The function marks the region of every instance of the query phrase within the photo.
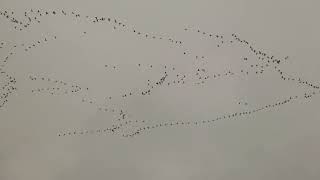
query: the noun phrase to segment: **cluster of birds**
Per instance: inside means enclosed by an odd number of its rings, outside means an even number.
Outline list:
[[[29,75],[29,79],[32,81],[41,81],[45,83],[46,85],[46,87],[36,88],[31,90],[32,93],[48,93],[52,95],[57,95],[73,93],[75,94],[80,92],[81,91],[87,91],[90,89],[88,88],[84,88],[79,85],[65,82],[66,81],[52,79],[48,77],[40,77],[33,75]]]
[[[16,14],[12,11],[11,12],[7,11],[0,11],[0,16],[6,19],[14,25],[14,29],[21,31],[25,29],[30,28],[32,24],[40,24],[42,19],[42,18],[52,16],[58,17],[60,16],[69,17],[73,19],[73,20],[96,24],[103,23],[108,23],[114,30],[122,28],[125,31],[133,33],[139,37],[143,37],[147,39],[153,39],[164,40],[169,42],[178,46],[183,44],[183,42],[172,37],[164,35],[158,35],[144,32],[140,31],[133,27],[126,24],[115,18],[109,17],[101,17],[95,16],[81,15],[74,11],[67,12],[69,11],[63,9],[57,10],[49,10],[31,9],[24,12],[24,20],[19,19],[13,16]],[[87,32],[83,30],[83,34],[87,34]]]
[[[2,70],[2,68],[0,68],[1,85],[0,88],[0,109],[2,109],[8,102],[8,98],[9,100],[10,95],[17,91],[16,80],[13,76],[9,75],[7,72]]]
[[[24,18],[26,19],[19,19],[15,17],[15,14],[12,10],[11,12],[4,10],[6,11],[0,11],[0,16],[1,16],[6,19],[10,22],[13,23],[14,27],[15,30],[22,31],[26,29],[31,27],[32,24],[37,23],[37,24],[41,23],[41,17],[50,16],[54,16],[58,15],[59,12],[54,10],[50,11],[35,10],[31,9],[29,11],[25,11],[24,14]],[[76,17],[80,17],[80,15],[73,12],[72,11],[72,15],[73,15]],[[66,16],[68,14],[62,10],[61,13],[61,14]]]
[[[1,80],[0,85],[0,109],[2,109],[8,102],[9,97],[17,90],[16,81],[15,77],[9,74],[6,69],[6,64],[7,64],[9,59],[14,53],[13,49],[17,46],[12,47],[14,48],[8,48],[9,44],[5,42],[1,41],[0,44],[0,52],[5,49],[9,49],[9,54],[2,59],[2,57],[1,56],[0,63],[0,76]]]
[[[83,15],[74,11],[60,10],[39,10],[31,9],[24,12],[24,20],[17,19],[14,12],[4,11],[0,11],[0,15],[12,23],[15,30],[22,31],[36,24],[41,24],[43,17],[47,17],[52,16],[56,18],[69,17],[73,20],[86,22],[90,24],[101,24],[105,23],[113,29],[132,34],[140,38],[154,40],[166,41],[170,43],[170,47],[175,46],[181,54],[185,63],[191,65],[191,71],[185,71],[182,67],[165,64],[158,65],[138,63],[135,68],[140,72],[144,74],[146,68],[153,72],[160,72],[158,79],[154,79],[146,78],[144,87],[133,90],[127,90],[123,93],[116,95],[106,95],[103,100],[88,96],[89,88],[83,87],[76,83],[68,83],[64,81],[42,76],[29,75],[29,80],[43,84],[44,86],[32,89],[31,92],[35,94],[44,93],[52,95],[63,95],[73,94],[78,95],[82,102],[91,105],[99,111],[105,113],[110,113],[114,115],[112,121],[114,124],[107,128],[101,128],[94,130],[81,130],[65,131],[58,134],[58,136],[64,136],[94,134],[104,134],[108,133],[125,137],[134,137],[153,130],[166,127],[189,126],[197,126],[203,124],[211,123],[220,120],[234,119],[245,116],[293,102],[298,99],[303,98],[308,99],[320,93],[319,86],[315,83],[291,76],[281,70],[281,65],[290,58],[289,57],[279,58],[263,51],[253,46],[252,44],[233,33],[229,35],[225,35],[203,31],[199,29],[191,27],[184,28],[184,32],[189,33],[195,33],[208,40],[217,44],[214,48],[220,49],[238,47],[242,48],[248,52],[247,56],[239,58],[244,67],[240,69],[231,69],[219,72],[212,72],[208,63],[213,62],[209,55],[198,54],[188,48],[186,41],[182,41],[169,36],[143,32],[119,19],[108,17],[102,17]],[[275,72],[280,80],[293,82],[311,89],[311,91],[302,95],[293,96],[261,107],[239,112],[235,112],[209,120],[175,121],[156,123],[146,120],[136,120],[124,108],[110,103],[111,99],[121,98],[127,101],[129,97],[138,96],[151,96],[153,91],[160,88],[183,87],[198,85],[202,85],[215,80],[231,77],[259,76],[266,72]],[[9,95],[16,91],[16,79],[8,74],[6,68],[9,59],[16,53],[20,51],[27,52],[51,40],[57,39],[57,36],[48,36],[30,43],[16,44],[12,45],[7,56],[0,60],[1,65],[0,69],[3,82],[1,87],[0,104],[0,108],[4,106],[8,101]],[[117,65],[104,64],[105,70],[113,70],[112,73],[118,73],[114,70],[122,69],[120,65]],[[6,49],[6,42],[0,42],[0,50]],[[80,31],[87,36],[87,31]],[[239,102],[239,104],[249,105],[246,103]]]
[[[7,63],[8,65],[10,59],[12,59],[14,55],[18,53],[29,52],[34,48],[35,48],[51,40],[54,40],[58,38],[56,36],[50,37],[52,36],[44,36],[43,38],[31,43],[25,43],[17,44],[3,41],[0,43],[0,47],[1,53],[5,54],[6,53],[2,51],[8,51],[6,56],[2,57],[0,57],[0,75],[2,79],[1,85],[0,98],[1,96],[0,103],[0,109],[4,108],[8,101],[11,95],[15,93],[17,91],[17,87],[16,85],[17,81],[15,77],[8,72],[8,70]]]

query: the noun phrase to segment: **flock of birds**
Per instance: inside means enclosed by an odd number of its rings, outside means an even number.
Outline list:
[[[307,81],[299,77],[292,76],[284,72],[280,66],[288,60],[288,56],[281,58],[265,52],[255,47],[251,43],[246,40],[242,39],[235,33],[228,35],[209,33],[193,27],[187,27],[181,30],[187,33],[199,36],[201,39],[216,42],[216,48],[221,49],[240,47],[247,51],[247,56],[239,58],[244,65],[241,69],[231,69],[219,72],[212,72],[210,68],[211,58],[188,49],[185,42],[169,36],[143,32],[134,27],[115,18],[83,15],[74,11],[60,10],[42,10],[31,9],[24,12],[24,18],[20,19],[16,17],[15,12],[10,11],[0,11],[0,17],[5,20],[11,23],[13,30],[19,31],[23,31],[37,24],[41,24],[45,17],[65,18],[69,18],[74,21],[81,21],[91,24],[105,24],[115,31],[119,30],[144,39],[164,41],[175,47],[182,57],[193,61],[187,61],[184,63],[192,63],[192,70],[189,72],[184,71],[178,66],[163,64],[153,64],[137,63],[134,67],[139,73],[144,73],[146,69],[156,72],[160,72],[158,79],[150,79],[146,78],[144,87],[132,89],[117,95],[106,95],[104,99],[97,99],[89,95],[89,88],[77,83],[60,80],[47,76],[42,76],[31,74],[27,75],[29,80],[44,85],[40,87],[33,88],[30,92],[36,95],[46,94],[53,95],[66,95],[73,94],[79,97],[81,102],[92,106],[101,112],[112,114],[112,126],[105,128],[60,131],[57,135],[60,137],[93,134],[109,134],[118,135],[122,137],[134,137],[151,131],[157,129],[172,127],[178,127],[197,126],[212,123],[221,120],[234,119],[251,115],[263,111],[267,111],[286,104],[295,102],[300,99],[308,99],[320,93],[320,89],[318,84],[313,82]],[[146,120],[138,120],[124,108],[116,105],[116,103],[109,103],[112,101],[117,102],[117,97],[127,101],[130,97],[151,96],[155,90],[162,88],[197,86],[203,86],[207,83],[220,79],[225,80],[232,77],[261,76],[266,72],[274,72],[280,80],[295,83],[296,85],[308,89],[305,93],[280,99],[273,103],[267,104],[236,112],[232,112],[207,120],[182,120],[163,122],[155,122]],[[40,39],[34,40],[33,42],[18,44],[0,41],[0,50],[2,55],[6,49],[8,54],[0,59],[0,74],[1,78],[0,97],[0,108],[4,108],[10,97],[17,90],[16,85],[17,81],[15,77],[8,72],[7,67],[10,59],[17,53],[27,53],[38,47],[55,40],[57,40],[57,36],[48,35]],[[105,64],[103,68],[107,71],[117,71],[122,66],[111,64]],[[81,35],[88,35],[88,31],[81,31]],[[239,102],[239,104],[248,105],[248,102]]]

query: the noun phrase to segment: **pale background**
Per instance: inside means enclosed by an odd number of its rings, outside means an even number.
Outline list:
[[[91,93],[101,95],[114,94],[119,90],[133,85],[130,80],[125,84],[120,84],[116,81],[134,77],[126,71],[115,75],[104,70],[104,64],[114,63],[132,65],[135,61],[144,62],[178,64],[186,60],[176,51],[171,51],[166,44],[148,42],[125,33],[115,32],[111,34],[111,30],[105,27],[72,24],[73,20],[51,20],[22,33],[12,30],[12,26],[2,18],[0,22],[0,36],[3,41],[20,42],[39,38],[43,34],[57,34],[57,40],[30,53],[21,53],[13,57],[8,67],[17,79],[18,91],[12,97],[4,109],[0,111],[0,180],[64,180],[113,179],[150,180],[179,179],[258,180],[283,179],[292,180],[320,180],[320,133],[319,129],[320,111],[320,99],[318,95],[308,101],[300,101],[274,109],[232,121],[222,121],[206,126],[187,128],[171,128],[158,130],[133,138],[121,138],[113,136],[80,136],[60,138],[56,134],[63,129],[100,127],[104,120],[99,119],[100,114],[94,108],[81,104],[79,98],[68,96],[33,95],[29,92],[33,88],[28,78],[28,74],[41,74],[82,84],[91,88]],[[235,32],[257,46],[279,56],[290,55],[290,60],[283,69],[311,81],[316,82],[320,80],[319,42],[320,38],[319,10],[320,2],[309,0],[184,0],[136,0],[129,1],[113,0],[69,0],[0,0],[0,8],[14,11],[21,14],[27,9],[63,9],[74,10],[84,14],[118,17],[144,31],[167,34],[185,39],[197,38],[196,34],[185,34],[183,30],[185,26],[191,25],[207,31],[228,34]],[[252,78],[248,84],[242,84],[234,80],[229,83],[220,82],[222,87],[212,84],[203,89],[199,88],[182,89],[176,88],[166,89],[154,94],[150,99],[137,100],[126,105],[136,116],[148,119],[162,119],[187,118],[191,120],[212,118],[225,111],[240,109],[234,97],[245,98],[252,106],[267,102],[268,96],[285,97],[301,90],[295,86],[285,85],[279,80],[266,80],[266,84],[261,84]],[[224,92],[230,99],[229,105],[223,101]],[[191,44],[196,49],[209,48],[209,45],[198,46]],[[88,31],[87,37],[80,37],[83,31]],[[218,105],[224,105],[228,109],[219,109]],[[174,56],[175,62],[167,59]],[[200,109],[190,111],[194,106]],[[157,52],[161,48],[165,49],[161,52]]]

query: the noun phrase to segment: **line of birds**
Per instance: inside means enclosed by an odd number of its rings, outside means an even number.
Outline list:
[[[123,137],[127,138],[129,137],[133,137],[147,133],[160,128],[167,128],[181,126],[186,127],[195,126],[199,126],[205,124],[213,123],[218,121],[225,120],[235,119],[252,115],[261,111],[266,111],[276,107],[279,107],[286,104],[291,103],[295,101],[299,98],[304,98],[306,99],[312,97],[310,96],[318,95],[320,92],[318,89],[318,91],[314,91],[308,94],[306,93],[302,96],[291,96],[283,100],[279,100],[274,103],[269,104],[248,110],[238,112],[234,112],[219,116],[213,119],[208,120],[188,121],[177,121],[165,122],[142,126],[134,129],[127,133],[116,133],[115,129],[120,129],[123,125],[128,123],[127,121],[123,124],[112,125],[112,128],[106,128],[102,129],[102,128],[86,130],[72,130],[61,132],[57,136],[64,136],[87,135],[89,134],[94,135],[100,135],[109,133]],[[145,121],[140,121],[142,123],[145,123]],[[136,121],[137,124],[139,121]]]

